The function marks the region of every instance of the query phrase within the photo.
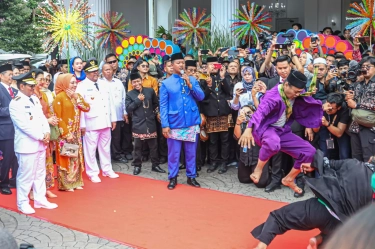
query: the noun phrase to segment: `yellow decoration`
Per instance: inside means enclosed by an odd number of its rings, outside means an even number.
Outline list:
[[[127,40],[123,40],[122,45],[123,48],[127,48],[129,45],[129,41]]]
[[[135,37],[133,36],[132,35],[129,39],[129,42],[132,46],[135,42]]]
[[[94,13],[88,13],[90,8],[87,2],[83,0],[77,0],[75,5],[73,8],[73,0],[70,1],[70,5],[68,10],[65,9],[64,3],[60,0],[58,4],[55,4],[52,0],[48,0],[48,4],[41,5],[37,8],[41,11],[38,16],[42,19],[40,28],[45,31],[46,37],[44,40],[43,47],[46,52],[52,52],[56,46],[59,46],[60,54],[63,48],[69,49],[69,42],[73,43],[73,46],[82,44],[86,48],[91,49],[90,41],[86,34],[87,23],[85,25],[85,20],[94,16]]]
[[[122,54],[123,50],[124,49],[120,46],[119,45],[116,49],[116,53],[118,54]]]
[[[137,44],[142,44],[143,40],[142,36],[137,36]]]

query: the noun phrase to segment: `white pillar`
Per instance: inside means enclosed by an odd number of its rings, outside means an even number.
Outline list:
[[[156,4],[154,0],[148,0],[148,12],[149,23],[148,32],[148,36],[154,38],[155,34],[155,28],[156,30],[155,23],[155,4]]]
[[[160,26],[162,26],[171,33],[174,22],[175,21],[172,16],[173,16],[173,0],[157,0],[156,2],[155,0],[156,7],[155,5],[156,11],[156,23],[155,28],[157,28]]]
[[[229,21],[234,19],[233,14],[236,14],[239,7],[239,0],[211,0],[211,31],[212,31],[216,28],[222,29],[229,30],[230,27],[232,23],[233,22]]]
[[[91,12],[94,12],[96,15],[88,20],[90,21],[88,22],[95,23],[101,23],[99,17],[100,17],[105,13],[111,10],[110,4],[110,0],[88,0],[89,5],[91,8]]]
[[[212,18],[211,26],[214,27],[216,26],[222,28],[229,28],[232,23],[232,22],[229,21],[234,19],[233,14],[236,14],[239,7],[239,0],[211,0],[211,20]]]

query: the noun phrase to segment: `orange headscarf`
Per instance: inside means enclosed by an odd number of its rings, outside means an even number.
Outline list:
[[[60,92],[64,92],[69,88],[70,84],[70,81],[73,76],[74,78],[74,75],[69,73],[67,74],[60,74],[57,79],[56,82],[55,87],[55,91],[56,97]]]

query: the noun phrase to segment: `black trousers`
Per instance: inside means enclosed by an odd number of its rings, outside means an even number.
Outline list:
[[[124,125],[121,130],[122,135],[121,137],[122,141],[121,144],[122,144],[121,148],[122,152],[126,155],[131,155],[133,151],[132,132],[132,123],[130,115],[129,118],[129,124],[128,124],[124,122]]]
[[[319,203],[318,198],[312,198],[307,200],[293,203],[271,212],[266,222],[253,229],[251,233],[253,237],[266,244],[268,246],[277,235],[281,235],[290,230],[295,230],[306,231],[315,229],[319,229],[321,231],[321,235],[325,237],[330,235],[341,223],[331,215],[323,204]]]
[[[361,161],[368,162],[368,161],[372,155],[373,157],[375,153],[375,131],[371,131],[373,129],[361,126],[360,125],[360,130],[358,134],[351,133],[352,156],[352,157],[357,159]]]
[[[9,187],[10,180],[9,177],[9,172],[11,168],[12,170],[12,185],[16,185],[16,177],[18,169],[18,164],[17,159],[15,155],[14,148],[14,139],[10,139],[8,140],[0,140],[0,149],[3,153],[3,158],[1,167],[0,172],[0,187]]]
[[[229,134],[228,130],[223,132],[219,132],[209,133],[210,140],[209,149],[211,163],[217,162],[215,163],[227,163],[229,156]],[[221,158],[219,153],[219,149],[220,149],[221,153]],[[219,148],[220,144],[221,148]]]
[[[135,146],[134,155],[134,159],[132,163],[133,167],[134,166],[142,167],[142,150],[145,146],[143,145],[147,145],[147,146],[150,150],[150,154],[152,165],[153,166],[158,166],[159,164],[159,159],[157,142],[157,138],[148,139],[142,140],[138,138],[134,138],[134,148]]]
[[[121,146],[122,145],[121,140],[122,130],[124,127],[124,121],[117,121],[116,124],[116,128],[112,131],[111,132],[111,157],[114,159],[118,159],[121,155],[122,151]]]
[[[250,175],[254,172],[255,167],[256,169],[256,164],[254,165],[246,165],[240,160],[239,159],[238,166],[238,176],[239,182],[247,184],[249,183],[253,183],[252,179],[251,181]],[[254,183],[258,188],[265,188],[267,185],[269,181],[269,177],[268,162],[263,169],[262,174],[258,183]]]
[[[157,126],[158,142],[158,146],[159,156],[162,157],[168,158],[168,150],[167,139],[163,136],[162,132],[162,128],[161,123],[160,124],[157,120],[156,124]]]

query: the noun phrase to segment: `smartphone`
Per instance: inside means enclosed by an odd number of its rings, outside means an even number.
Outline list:
[[[229,56],[238,56],[239,52],[239,50],[229,50],[228,53]]]
[[[364,36],[362,37],[358,37],[358,41],[361,43],[369,43],[370,39],[370,37],[368,36]]]
[[[229,47],[224,47],[226,48],[221,48],[219,51],[222,53],[229,49]]]
[[[288,49],[288,44],[275,44],[275,49]]]
[[[246,88],[242,88],[241,90],[241,94],[246,93],[247,93],[247,89]]]
[[[316,43],[319,38],[320,37],[314,36],[312,37],[311,38],[311,43]]]
[[[214,68],[220,70],[222,66],[221,64],[217,63],[218,64],[214,64]]]
[[[205,49],[203,50],[201,50],[201,54],[206,55],[208,54],[209,50]]]

